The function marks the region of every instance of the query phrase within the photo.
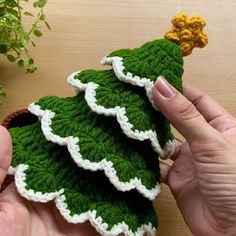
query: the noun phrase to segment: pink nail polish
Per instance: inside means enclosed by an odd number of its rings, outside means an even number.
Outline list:
[[[155,87],[160,94],[166,98],[168,98],[168,99],[172,98],[177,94],[177,90],[170,84],[168,82],[163,76],[159,76],[157,79],[157,81],[155,83]]]

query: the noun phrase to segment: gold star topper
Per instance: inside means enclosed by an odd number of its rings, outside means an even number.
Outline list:
[[[206,24],[205,20],[202,17],[198,16],[194,16],[190,18],[186,17],[188,16],[184,14],[177,14],[171,21],[173,25],[172,29],[170,31],[166,32],[164,37],[169,40],[175,43],[181,47],[184,56],[190,55],[194,47],[202,48],[205,47],[208,42],[208,37],[203,31],[203,29]]]

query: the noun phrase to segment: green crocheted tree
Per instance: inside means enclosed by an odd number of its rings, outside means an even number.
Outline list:
[[[156,79],[162,75],[182,93],[183,60],[181,47],[167,39],[161,39],[146,43],[142,47],[131,50],[125,49],[113,52],[102,60],[103,64],[111,65],[113,69],[104,71],[88,70],[75,73],[68,77],[68,82],[76,88],[76,95],[72,97],[62,98],[51,96],[44,97],[29,106],[28,110],[39,118],[34,124],[9,129],[13,142],[13,161],[9,172],[15,175],[15,180],[18,191],[24,197],[32,201],[43,202],[54,200],[57,207],[64,218],[70,223],[82,223],[87,220],[103,235],[117,235],[121,233],[128,235],[142,235],[146,233],[154,235],[157,224],[156,214],[152,206],[152,202],[160,192],[160,183],[159,158],[169,157],[173,152],[173,137],[169,123],[158,110],[153,101],[151,90]]]

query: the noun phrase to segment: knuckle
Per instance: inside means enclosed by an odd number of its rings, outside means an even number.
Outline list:
[[[180,115],[182,119],[187,120],[191,120],[197,118],[201,116],[199,112],[198,112],[196,108],[191,102],[187,101],[186,101],[180,105],[179,108],[179,115]]]
[[[232,151],[232,147],[227,141],[227,140],[220,136],[215,136],[214,139],[206,141],[198,141],[192,142],[190,146],[193,153],[195,157],[195,159],[199,161],[200,162],[206,162],[208,163],[219,158],[219,160],[224,162],[225,159],[222,157],[226,156],[226,154],[231,152]]]

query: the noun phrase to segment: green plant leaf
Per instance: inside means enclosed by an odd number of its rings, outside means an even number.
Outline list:
[[[5,0],[0,0],[0,8],[5,8]]]
[[[44,23],[48,29],[49,30],[51,30],[51,27],[47,21],[44,21]]]
[[[4,88],[1,84],[0,86],[0,104],[1,104],[3,99],[6,97],[6,93]]]
[[[33,65],[32,66],[28,66],[27,69],[27,73],[34,73],[37,69],[37,67]]]
[[[32,46],[35,47],[36,47],[36,45],[32,40],[31,42]]]
[[[36,37],[40,37],[44,34],[39,30],[37,29],[36,28],[33,32]]]
[[[8,51],[8,47],[4,44],[0,44],[0,54],[6,54]]]
[[[47,0],[39,0],[33,3],[34,8],[35,7],[43,8],[46,4],[47,2]]]
[[[23,68],[25,63],[23,59],[20,59],[17,64],[18,64],[18,66],[22,68],[22,66]]]
[[[39,20],[44,21],[46,17],[44,13],[42,12],[39,18]]]
[[[24,11],[24,15],[27,16],[33,17],[35,16],[31,13],[26,11],[25,13]]]
[[[92,212],[96,211],[96,218],[100,218],[108,227],[103,227],[100,221],[94,222],[99,232],[108,235],[117,235],[108,231],[116,225],[120,223],[126,224],[130,230],[128,235],[140,235],[145,233],[146,228],[145,226],[142,233],[138,233],[139,227],[150,224],[155,228],[157,224],[157,218],[151,202],[135,191],[122,192],[115,189],[101,171],[93,172],[79,168],[75,164],[66,148],[53,143],[48,142],[42,134],[40,121],[32,125],[19,128],[10,129],[10,133],[13,141],[13,157],[12,166],[15,168],[22,164],[28,166],[22,174],[16,168],[18,179],[26,179],[21,183],[17,184],[17,188],[24,188],[24,192],[28,199],[34,200],[33,195],[47,202],[53,200],[46,197],[47,194],[58,192],[57,199],[59,204],[59,199],[63,199],[64,204],[61,204],[60,210],[67,214],[67,218],[74,218],[73,223],[80,223],[84,222],[84,217],[79,220],[79,216],[89,211]],[[92,220],[91,214],[87,214],[90,220]],[[121,227],[121,231],[117,231],[122,233],[125,227]],[[26,177],[21,178],[21,174]],[[58,193],[63,189],[63,193]]]
[[[8,9],[8,13],[10,13],[16,17],[19,18],[19,12],[16,10],[12,9]]]
[[[5,5],[5,1],[7,0],[0,0],[0,6]]]
[[[11,7],[13,7],[11,8],[15,7],[19,6],[16,0],[5,0],[6,4]]]
[[[31,58],[28,59],[27,73],[34,73],[37,69],[37,68],[34,63],[34,60]]]
[[[10,54],[9,55],[8,53],[7,58],[10,62],[15,62],[17,59],[18,58]]]
[[[44,34],[39,30],[40,26],[45,19],[46,18],[43,9],[47,2],[46,0],[39,0],[34,2],[40,9],[35,10],[34,14],[30,11],[24,10],[25,6],[22,2],[29,2],[29,0],[0,0],[0,54],[4,54],[11,63],[16,61],[19,67],[26,67],[26,72],[30,73],[34,72],[37,68],[34,64],[35,63],[31,64],[31,59],[29,65],[28,63],[31,56],[27,49],[28,44],[30,41],[34,47],[35,45],[31,38],[32,34],[38,37],[40,37]],[[24,20],[22,20],[22,16],[28,16],[32,17],[31,25],[28,31],[25,30]],[[11,52],[17,53],[17,57],[12,56]],[[36,17],[33,15],[36,14]],[[20,58],[20,60],[17,59]]]
[[[28,65],[33,65],[34,64],[34,60],[31,58],[29,58]]]

